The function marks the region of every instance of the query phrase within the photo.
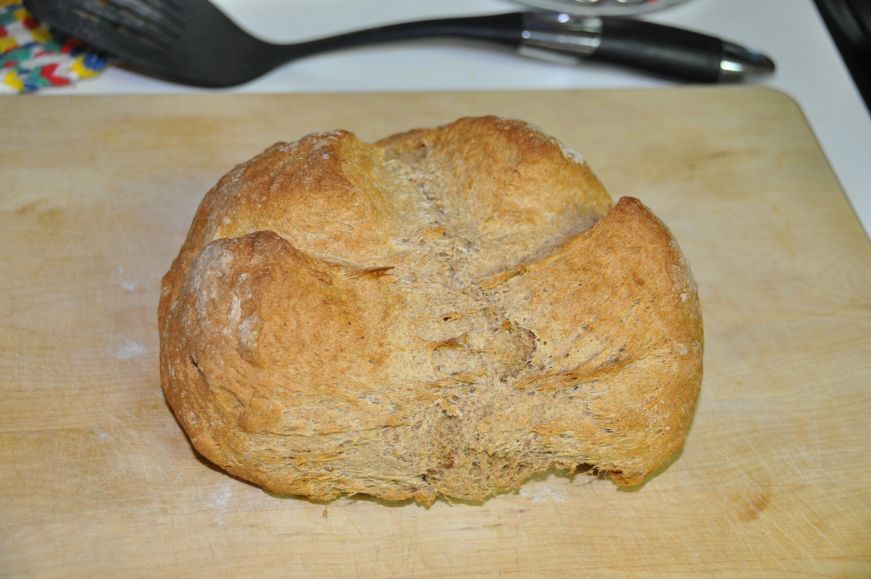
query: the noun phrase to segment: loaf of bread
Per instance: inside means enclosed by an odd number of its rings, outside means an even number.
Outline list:
[[[696,287],[680,249],[667,228],[638,200],[624,196],[616,205],[580,157],[526,123],[492,117],[465,118],[440,128],[412,130],[368,145],[346,130],[312,134],[292,143],[279,143],[225,175],[202,201],[181,251],[163,280],[159,309],[161,380],[169,405],[197,451],[219,467],[274,493],[302,495],[318,501],[362,493],[390,501],[413,499],[427,505],[439,497],[476,501],[517,488],[535,472],[587,470],[607,476],[620,485],[638,485],[683,445],[694,411],[702,375],[702,326]]]

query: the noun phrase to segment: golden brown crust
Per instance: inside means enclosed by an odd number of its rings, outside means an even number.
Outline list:
[[[702,372],[702,328],[696,286],[670,231],[639,201],[625,197],[615,206],[585,163],[527,124],[486,116],[396,135],[369,146],[345,131],[312,135],[290,144],[278,144],[229,173],[204,197],[179,256],[164,278],[159,309],[162,385],[175,415],[199,451],[222,468],[274,492],[300,494],[320,501],[361,492],[389,500],[413,499],[428,504],[439,496],[476,500],[519,487],[531,474],[551,468],[573,470],[585,464],[625,485],[641,483],[682,445],[694,411]]]

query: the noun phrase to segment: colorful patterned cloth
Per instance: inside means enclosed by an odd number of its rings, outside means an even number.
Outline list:
[[[96,76],[107,66],[106,57],[88,48],[80,41],[51,32],[28,13],[20,0],[0,0],[0,93],[30,93],[45,87],[66,86],[80,79]]]

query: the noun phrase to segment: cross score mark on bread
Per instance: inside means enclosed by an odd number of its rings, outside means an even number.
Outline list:
[[[162,385],[173,412],[198,451],[225,470],[274,492],[325,500],[362,493],[388,500],[412,499],[428,505],[440,496],[475,501],[518,487],[536,471],[592,468],[622,485],[640,484],[682,446],[694,411],[702,375],[702,325],[696,287],[683,256],[667,228],[638,200],[624,197],[615,205],[582,159],[524,122],[485,117],[461,119],[444,127],[403,132],[370,146],[346,131],[312,134],[292,143],[279,143],[227,174],[204,198],[180,253],[163,280],[159,309]]]

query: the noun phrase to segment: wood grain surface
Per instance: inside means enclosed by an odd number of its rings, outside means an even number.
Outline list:
[[[871,248],[795,103],[782,94],[762,88],[641,90],[637,91],[326,95],[220,95],[5,98],[0,109],[0,496],[0,576],[484,576],[871,576]],[[347,128],[370,140],[401,130],[488,112],[528,120],[583,153],[615,198],[628,193],[639,197],[671,226],[699,281],[706,329],[706,370],[698,412],[683,454],[640,489],[623,492],[604,479],[544,476],[482,505],[437,503],[431,508],[346,499],[325,506],[296,498],[271,496],[198,461],[165,403],[159,387],[156,312],[160,278],[178,251],[199,199],[224,172],[278,140],[292,140],[313,130]]]

